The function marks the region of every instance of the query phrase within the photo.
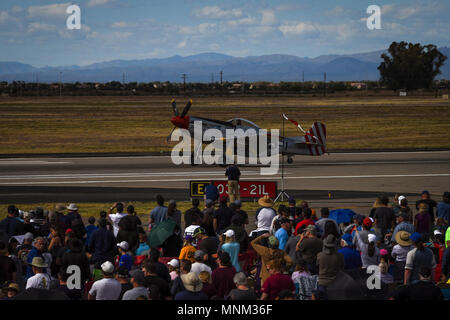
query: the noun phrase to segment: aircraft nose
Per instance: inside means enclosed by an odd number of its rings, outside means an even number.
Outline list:
[[[183,118],[176,116],[171,119],[172,124],[177,127],[179,128],[188,129],[189,127],[189,119],[187,116]]]

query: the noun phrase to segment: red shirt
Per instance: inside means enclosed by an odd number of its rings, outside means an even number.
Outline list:
[[[295,291],[295,287],[293,282],[290,276],[284,274],[278,273],[272,275],[264,281],[262,292],[268,294],[268,300],[275,300],[278,296],[281,291],[286,290]]]
[[[305,219],[303,220],[297,224],[296,228],[295,229],[294,235],[296,235],[297,237],[298,230],[303,227],[305,227],[305,228],[309,225],[315,225],[315,222],[313,220],[309,219]]]

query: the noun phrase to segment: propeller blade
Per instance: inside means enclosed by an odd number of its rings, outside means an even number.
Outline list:
[[[173,111],[175,116],[178,116],[178,110],[177,108],[175,99],[172,100],[172,105]]]
[[[188,112],[192,104],[192,100],[191,98],[183,110],[181,114],[181,118],[185,118],[184,117]]]
[[[172,134],[173,132],[173,131],[178,127],[174,126],[170,134],[167,136],[166,141],[167,142],[169,142]]]

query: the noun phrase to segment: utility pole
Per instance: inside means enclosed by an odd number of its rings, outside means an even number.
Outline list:
[[[326,96],[326,72],[324,72],[324,96]]]
[[[187,74],[182,74],[182,77],[181,77],[183,80],[183,91],[185,95],[186,93],[186,80]]]
[[[302,82],[304,82],[304,71],[302,71]]]
[[[60,77],[60,82],[59,80],[60,83],[60,87],[59,85],[60,91],[60,98],[62,95],[62,72],[59,73]]]
[[[223,71],[220,71],[220,83],[222,86],[223,80],[222,82],[223,78]]]

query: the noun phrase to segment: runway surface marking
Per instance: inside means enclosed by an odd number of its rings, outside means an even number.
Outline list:
[[[25,165],[44,165],[63,164],[69,164],[73,162],[67,161],[53,161],[33,160],[0,160],[0,165],[18,165],[16,164]]]
[[[46,185],[51,184],[81,184],[104,183],[120,183],[143,182],[176,182],[191,181],[191,178],[187,179],[147,179],[125,180],[90,180],[68,181],[51,181],[43,182],[45,181],[35,182],[0,182],[0,185],[33,185],[42,184]],[[349,179],[372,178],[388,178],[411,177],[443,177],[450,176],[450,173],[436,173],[434,174],[407,174],[385,175],[365,175],[343,176],[322,176],[284,177],[284,179]],[[255,178],[243,178],[240,180],[278,180],[282,178],[280,176],[262,177],[260,176]]]

